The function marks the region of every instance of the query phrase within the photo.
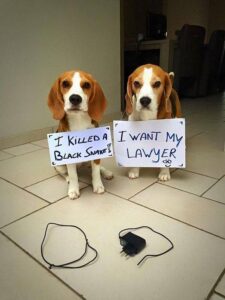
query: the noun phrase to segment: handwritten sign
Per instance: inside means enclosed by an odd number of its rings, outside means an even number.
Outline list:
[[[75,163],[110,157],[113,155],[111,135],[109,126],[105,126],[107,127],[102,127],[84,130],[82,131],[67,132],[63,132],[48,134],[48,140],[51,163],[53,166],[57,165],[70,164]]]
[[[119,166],[130,167],[168,167],[185,168],[185,120],[181,118],[176,119],[157,120],[145,121],[113,121],[114,131],[114,149],[117,162]]]

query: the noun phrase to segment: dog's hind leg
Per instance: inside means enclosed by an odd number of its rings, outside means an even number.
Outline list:
[[[102,166],[100,166],[100,172],[104,179],[111,180],[113,177],[113,173],[109,170],[105,168]]]

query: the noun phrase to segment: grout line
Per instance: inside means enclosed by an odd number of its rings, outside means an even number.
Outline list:
[[[28,154],[40,151],[46,150],[48,148],[42,148],[38,149],[28,152],[18,155],[16,155],[12,158],[21,157],[22,157]]]
[[[205,199],[209,201],[217,203],[223,205],[225,205],[225,203],[212,199],[205,197],[204,197],[201,195],[196,194],[185,190],[183,190],[179,188],[168,185],[164,183],[161,183],[160,181],[158,182],[157,183],[163,186],[167,186],[165,187],[171,188],[176,190],[181,191],[187,194],[193,195],[202,199]]]
[[[190,173],[199,175],[213,179],[219,180],[218,179],[218,178],[212,176],[206,175],[202,173],[195,172],[190,170],[187,169],[189,168],[185,168],[183,169],[182,170],[182,171],[189,172]]]
[[[201,198],[205,199],[209,201],[217,203],[223,205],[225,205],[225,203],[220,201],[209,198],[200,196],[202,197]]]
[[[151,184],[139,191],[130,197],[129,198],[125,198],[123,199],[129,200],[137,195],[142,192],[151,187],[157,183],[157,180],[155,181]]]
[[[0,150],[1,152],[4,152],[5,154],[11,155],[12,157],[9,157],[7,159],[13,158],[13,157],[16,157],[16,155],[15,154],[9,153],[9,152],[5,151],[5,149]],[[6,148],[7,149],[7,148]],[[5,160],[5,159],[4,160]]]
[[[127,201],[135,205],[137,205],[149,210],[150,210],[159,214],[167,217],[178,222],[186,225],[193,228],[208,234],[223,240],[225,240],[225,237],[223,237],[208,231],[193,225],[181,220],[171,216],[159,211],[152,208],[148,207],[144,205],[133,201],[129,199],[122,198],[121,196],[117,196],[123,200]]]
[[[47,202],[47,204],[48,204],[52,203],[50,202],[45,199],[41,197],[36,195],[37,194],[34,194],[31,192],[25,189],[25,188],[18,185],[4,178],[0,177],[0,179],[8,183],[13,186],[18,188],[19,189],[32,195],[36,197],[45,202]]]
[[[3,151],[8,154],[12,155],[14,156],[10,158],[12,158],[24,156],[24,155],[39,151],[47,148],[44,148],[40,147],[40,149],[37,149],[33,150],[20,154],[18,154],[18,155],[7,152],[4,150],[0,150]],[[14,146],[16,147],[20,146],[19,144],[18,146]],[[40,146],[34,145],[35,146],[39,147]],[[27,144],[29,144],[28,142]],[[23,145],[25,145],[24,143]],[[13,148],[12,146],[11,148]],[[10,159],[9,157],[8,159]]]
[[[116,195],[108,191],[106,191],[107,193],[117,197],[125,201],[127,201],[135,205],[137,205],[142,207],[146,209],[154,212],[158,214],[162,215],[178,222],[193,228],[208,234],[212,236],[216,237],[220,239],[225,240],[225,237],[223,237],[208,231],[193,225],[181,220],[166,214],[162,212],[146,206],[142,204],[135,202],[130,199],[133,197],[131,197],[128,199],[121,197],[123,196]],[[155,183],[151,184],[154,185]],[[148,188],[147,186],[146,190]]]
[[[216,288],[218,284],[221,280],[225,274],[225,269],[223,269],[223,270],[217,279],[215,283],[209,293],[206,299],[207,300],[209,300],[215,291],[216,294],[222,295],[214,290],[216,289]],[[222,296],[225,298],[225,297],[223,294]]]
[[[222,294],[216,291],[214,291],[214,295],[215,294],[219,296],[224,299],[225,299],[225,295]]]
[[[40,183],[52,178],[53,178],[59,175],[59,173],[58,175],[57,173],[49,177],[43,179],[39,181],[35,181],[37,182],[31,184],[27,186],[25,186],[22,188],[26,190],[26,188],[28,188]]]
[[[0,230],[5,228],[6,227],[11,225],[33,214],[38,212],[43,209],[47,208],[51,206],[68,197],[68,195],[64,196],[60,198],[53,202],[49,202],[46,200],[44,201],[48,202],[48,205],[46,205],[25,215],[9,223],[4,225],[5,226],[0,227]],[[82,188],[81,190],[85,189],[86,188],[90,187],[89,185],[87,186]]]
[[[27,214],[15,220],[14,220],[11,222],[2,226],[1,228],[0,226],[0,231],[6,227],[11,225],[17,222],[18,221],[19,221],[27,217],[28,217],[33,214],[38,212],[43,209],[45,209],[45,208],[50,206],[51,204],[47,205],[46,205],[42,207]]]
[[[40,141],[41,140],[37,140],[37,141],[24,142],[24,143],[9,147],[7,147],[1,150],[1,151],[5,151],[6,152],[5,150],[7,149],[14,148],[21,146],[28,145],[26,144],[31,144],[38,147],[42,148],[46,148],[38,145],[32,144],[32,143]],[[16,154],[15,156],[17,156]],[[18,156],[20,156],[19,154]]]
[[[36,142],[40,141],[39,139],[38,141],[32,141],[32,142],[30,142],[30,144],[34,145],[34,146],[37,146],[43,148],[43,149],[49,149],[49,147],[48,146],[41,146],[41,145],[37,145],[37,144],[35,144]],[[45,140],[45,139],[42,139],[42,140]],[[47,140],[47,139],[46,140]],[[47,142],[48,142],[48,141]]]
[[[82,299],[85,300],[86,300],[85,298],[64,281],[54,273],[49,270],[50,269],[44,266],[39,260],[32,255],[21,246],[18,244],[10,237],[6,234],[0,230],[0,234],[1,234],[6,238],[13,244],[21,250],[33,260],[37,263],[38,263],[39,266],[43,268],[48,272],[60,282],[68,288],[78,296]]]
[[[167,184],[166,183],[158,182],[160,185],[165,186],[169,188],[170,188],[180,191],[185,192],[185,193],[199,197],[201,196],[199,195],[189,191],[183,190],[180,188],[175,187]]]
[[[201,196],[202,196],[207,192],[221,180],[225,177],[225,175],[223,175],[220,179],[216,180],[218,181],[216,182],[204,192]]]
[[[197,136],[201,135],[205,133],[204,131],[200,131],[202,132],[197,133],[192,136],[186,137],[186,140],[189,140]]]
[[[214,183],[201,194],[200,197],[205,197],[203,195],[205,194],[213,187],[221,180],[219,179]]]

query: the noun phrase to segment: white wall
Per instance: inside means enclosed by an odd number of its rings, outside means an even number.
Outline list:
[[[45,128],[56,124],[52,119],[46,103],[48,93],[53,82],[61,72],[73,69],[82,69],[92,73],[102,86],[108,100],[108,108],[106,114],[113,114],[119,112],[120,108],[120,10],[119,0],[18,0],[1,0],[0,7],[0,57],[1,61],[0,80],[0,142],[6,137],[18,135],[38,129]]]
[[[187,0],[189,1],[183,0],[164,0],[164,6],[163,10],[167,17],[168,38],[172,39],[176,39],[175,31],[180,29],[184,24],[197,25],[201,25],[207,29],[208,25],[209,5],[209,0]]]

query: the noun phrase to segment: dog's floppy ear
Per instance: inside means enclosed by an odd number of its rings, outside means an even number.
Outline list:
[[[99,84],[96,80],[92,79],[93,85],[92,95],[91,96],[89,100],[88,111],[89,115],[91,118],[93,120],[97,122],[101,121],[104,111],[105,111],[107,102],[104,94],[102,89]]]
[[[60,78],[58,78],[53,85],[49,93],[48,98],[48,104],[49,108],[53,114],[53,118],[57,120],[62,120],[65,114],[64,107],[64,103],[62,95],[60,89]]]
[[[171,114],[171,105],[169,100],[172,90],[172,82],[169,74],[165,72],[164,90],[162,94],[162,95],[158,111],[158,118],[162,118],[166,117],[166,116]]]
[[[171,94],[172,90],[172,84],[173,76],[170,72],[170,74],[166,73],[165,76],[165,80],[164,93],[166,100],[168,100]],[[172,77],[172,81],[171,79]]]
[[[128,79],[127,84],[127,91],[125,96],[126,104],[126,112],[128,115],[132,113],[133,111],[133,107],[132,102],[133,102],[132,98],[133,94],[132,89],[132,74],[131,74]]]

